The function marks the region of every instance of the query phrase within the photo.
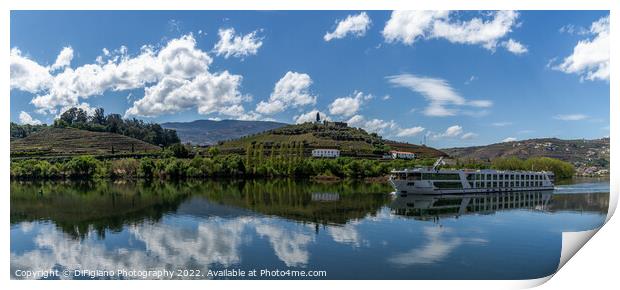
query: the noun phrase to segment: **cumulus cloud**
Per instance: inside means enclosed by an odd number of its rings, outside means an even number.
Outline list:
[[[459,138],[463,140],[469,140],[477,137],[479,135],[478,134],[471,132],[465,132],[462,126],[458,125],[455,125],[448,127],[445,131],[441,132],[433,132],[429,131],[427,134],[430,138],[435,139],[450,138],[454,139],[455,138]]]
[[[425,128],[419,126],[415,126],[417,127],[406,128],[399,130],[401,131],[396,134],[397,137],[409,137],[417,135],[425,130]]]
[[[334,115],[341,115],[347,117],[353,116],[355,114],[360,110],[361,106],[364,102],[373,98],[373,96],[369,94],[365,94],[356,91],[352,96],[337,98],[329,105],[329,112]]]
[[[408,45],[412,45],[417,39],[426,37],[432,31],[429,31],[434,21],[448,18],[450,11],[393,11],[382,32],[383,36],[387,42],[401,42]]]
[[[308,74],[289,71],[276,83],[273,91],[267,101],[262,101],[257,104],[256,110],[258,113],[270,115],[281,112],[290,107],[296,108],[308,105],[312,105],[316,104],[316,96],[314,96],[309,92],[309,88],[312,83],[312,80]]]
[[[331,121],[331,117],[324,113],[316,109],[314,109],[310,111],[293,117],[293,120],[295,120],[295,123],[298,124],[310,122],[315,122],[316,120],[317,112],[320,116],[320,121],[326,120]]]
[[[74,54],[72,47],[64,47],[61,51],[57,57],[55,62],[50,68],[51,70],[55,70],[63,68],[69,66],[73,58]]]
[[[324,41],[330,41],[334,39],[340,39],[345,37],[348,35],[353,35],[359,37],[364,35],[370,26],[371,21],[365,11],[357,15],[349,15],[346,19],[338,21],[336,29],[332,32],[327,32],[324,36]]]
[[[376,133],[383,135],[390,135],[396,130],[400,129],[398,125],[393,120],[387,121],[380,119],[375,118],[373,119],[367,120],[364,116],[360,115],[356,115],[352,117],[346,122],[351,126],[361,128],[369,132]]]
[[[492,106],[492,102],[488,100],[473,100],[469,101],[462,97],[452,88],[448,82],[442,79],[418,76],[411,74],[402,74],[387,77],[389,83],[397,87],[404,87],[420,94],[429,101],[429,105],[424,109],[424,114],[428,116],[451,116],[455,115],[459,112],[454,106],[469,106],[481,108],[486,108]]]
[[[510,38],[506,41],[502,42],[502,46],[504,46],[508,51],[518,55],[523,54],[528,52],[528,49],[522,44],[521,43]]]
[[[478,134],[471,132],[467,132],[469,133],[463,133],[465,134],[461,135],[461,139],[466,140],[468,140],[476,138],[478,135]]]
[[[130,108],[125,112],[125,116],[146,116],[151,117],[196,108],[199,114],[208,114],[215,113],[230,116],[249,118],[258,118],[255,112],[246,113],[241,103],[249,100],[251,96],[243,95],[240,91],[242,76],[232,74],[227,71],[217,72],[210,72],[209,67],[213,60],[206,52],[198,48],[196,41],[191,33],[171,40],[159,48],[145,44],[136,55],[129,55],[127,47],[123,46],[111,51],[105,47],[95,63],[87,64],[74,68],[68,66],[73,52],[72,48],[64,48],[53,66],[66,68],[61,72],[51,75],[47,69],[26,57],[16,47],[11,50],[11,88],[30,92],[36,95],[31,101],[39,113],[55,113],[68,107],[89,105],[84,101],[90,97],[103,95],[106,91],[122,91],[144,88],[144,98],[135,100]]]
[[[508,137],[504,139],[503,138],[502,142],[513,142],[517,140],[516,138],[512,137]]]
[[[36,93],[49,86],[53,79],[53,78],[46,67],[40,65],[26,56],[22,55],[22,51],[17,48],[12,48],[10,54],[10,89],[16,89],[32,93]]]
[[[399,125],[393,120],[385,120],[376,118],[368,119],[362,115],[356,114],[350,118],[347,122],[349,126],[353,127],[362,128],[368,132],[375,133],[385,136],[389,136],[393,138],[398,137],[403,138],[412,137],[417,135],[425,130],[425,128],[420,126],[416,126],[407,128],[404,128]]]
[[[401,42],[407,45],[413,45],[417,40],[424,39],[444,39],[453,43],[475,45],[480,45],[486,49],[494,51],[501,39],[505,38],[517,24],[518,13],[514,11],[497,11],[484,18],[475,17],[467,21],[455,20],[454,13],[447,11],[393,11],[382,32],[385,41],[390,43],[397,42]]]
[[[455,125],[446,129],[446,130],[443,135],[446,137],[454,137],[460,135],[462,132],[463,131],[461,126],[457,125]]]
[[[313,241],[313,237],[305,233],[287,230],[284,230],[283,228],[268,224],[256,225],[255,229],[258,235],[267,237],[277,257],[289,267],[298,267],[307,265],[309,259],[308,244]]]
[[[244,113],[244,109],[240,104],[246,97],[239,92],[239,89],[242,77],[238,75],[232,75],[227,71],[215,74],[207,73],[201,74],[191,80],[179,78],[169,77],[164,78],[157,84],[151,87],[145,88],[145,93],[143,98],[135,102],[131,108],[127,110],[126,116],[142,116],[149,117],[179,112],[185,110],[196,107],[199,114],[205,115],[216,112],[231,116],[239,116]]]
[[[262,38],[257,37],[257,31],[255,31],[245,35],[235,35],[235,31],[233,27],[226,29],[221,29],[217,32],[220,38],[214,47],[214,50],[218,56],[224,56],[224,58],[235,57],[244,57],[257,54],[258,49],[263,45]]]
[[[21,124],[38,125],[42,124],[42,122],[40,120],[34,119],[31,117],[31,115],[24,111],[21,111],[19,115],[19,121]]]
[[[610,70],[609,64],[610,62],[610,54],[609,15],[592,23],[589,32],[593,37],[579,41],[575,47],[571,55],[563,59],[562,63],[554,66],[552,68],[568,74],[576,74],[580,76],[582,80],[609,80]]]
[[[583,120],[588,118],[588,116],[583,114],[560,114],[555,116],[554,115],[554,119],[565,121],[578,121]]]

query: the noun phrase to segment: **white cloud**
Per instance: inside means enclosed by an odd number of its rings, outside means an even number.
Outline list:
[[[50,68],[51,71],[63,68],[69,66],[73,58],[74,54],[72,47],[64,47],[61,51],[57,57],[55,62]]]
[[[513,27],[517,25],[518,12],[512,11],[497,11],[493,13],[486,19],[476,17],[466,21],[455,20],[451,17],[454,13],[447,11],[394,11],[384,27],[383,34],[386,42],[401,42],[407,45],[411,45],[416,41],[420,39],[445,39],[453,43],[475,45],[480,45],[485,48],[494,51],[501,39],[511,32]]]
[[[493,126],[498,127],[503,127],[507,126],[512,125],[512,122],[495,122],[490,124]]]
[[[321,121],[326,120],[330,121],[331,119],[329,116],[322,112],[316,109],[314,109],[306,113],[294,116],[293,119],[297,125],[298,124],[309,122],[315,122],[316,120],[317,113],[319,113]]]
[[[589,30],[585,28],[580,26],[576,26],[572,24],[567,24],[569,25],[562,26],[559,30],[560,33],[566,33],[571,34],[584,35],[589,33]]]
[[[376,133],[382,135],[392,136],[398,133],[401,129],[396,122],[392,120],[388,121],[376,118],[368,120],[363,116],[358,114],[351,117],[347,122],[350,126],[355,127],[361,128],[367,131],[372,133]]]
[[[428,116],[452,116],[457,114],[459,110],[447,106],[471,106],[480,108],[484,108],[492,106],[492,102],[487,100],[475,100],[469,101],[462,97],[452,88],[448,82],[442,79],[417,76],[410,74],[402,74],[387,77],[389,83],[395,86],[407,88],[420,94],[426,98],[430,103],[424,111],[424,114]]]
[[[513,142],[517,140],[516,138],[512,137],[508,137],[504,139],[503,138],[502,142]]]
[[[588,116],[583,114],[562,114],[554,116],[554,119],[565,121],[576,121],[583,120],[588,118]]]
[[[426,129],[417,125],[416,127],[406,128],[399,130],[401,131],[396,134],[397,137],[409,137],[414,136],[424,131]]]
[[[455,138],[460,136],[463,139],[470,139],[478,135],[474,133],[469,133],[463,134],[463,130],[462,126],[458,125],[454,125],[449,127],[443,132],[439,133],[428,132],[427,135],[428,136],[433,139],[450,138]],[[465,138],[462,137],[465,136]]]
[[[226,29],[220,29],[218,33],[220,38],[214,47],[214,50],[218,56],[223,56],[226,58],[231,57],[244,57],[257,54],[258,49],[262,46],[262,38],[257,37],[257,31],[255,31],[245,35],[235,35],[235,31],[233,27]]]
[[[454,125],[446,129],[444,136],[449,137],[454,137],[460,135],[462,132],[463,131],[461,126],[457,125]]]
[[[42,124],[42,122],[40,120],[34,119],[31,117],[31,115],[24,111],[21,111],[19,115],[19,121],[21,124],[38,125]]]
[[[357,15],[350,15],[345,19],[338,22],[336,29],[332,32],[327,32],[324,36],[324,41],[330,41],[334,39],[340,39],[345,37],[350,34],[359,37],[364,35],[370,26],[371,21],[365,11]]]
[[[39,113],[57,113],[60,109],[87,104],[83,101],[89,97],[102,95],[108,91],[120,91],[144,88],[144,97],[135,101],[130,109],[125,112],[125,116],[155,116],[190,109],[195,107],[200,114],[209,114],[213,113],[254,118],[256,113],[244,113],[242,102],[247,101],[251,98],[239,92],[242,77],[228,72],[208,72],[213,59],[204,51],[198,48],[194,36],[189,34],[171,40],[159,49],[149,45],[143,45],[138,54],[130,56],[127,47],[123,46],[112,51],[104,48],[96,63],[83,65],[74,69],[67,66],[70,62],[69,52],[62,52],[58,58],[57,67],[65,66],[63,71],[52,75],[42,66],[23,56],[17,47],[11,50],[11,87],[37,94],[31,101]]]
[[[247,98],[238,91],[243,77],[236,75],[232,75],[227,71],[215,74],[205,73],[197,76],[191,80],[186,80],[181,78],[167,77],[162,80],[157,84],[151,87],[145,88],[145,94],[143,98],[135,102],[131,108],[127,110],[126,116],[154,116],[179,112],[185,110],[196,107],[199,114],[205,115],[216,112],[226,115],[233,116],[239,116],[243,114],[245,109],[239,104]]]
[[[354,225],[348,224],[343,225],[345,226],[328,226],[327,230],[329,234],[335,242],[345,244],[349,244],[355,247],[359,247],[362,241],[361,237],[358,231]]]
[[[570,74],[575,74],[580,75],[581,79],[590,80],[609,80],[610,70],[609,64],[610,62],[610,47],[609,24],[609,15],[593,22],[589,31],[594,37],[590,39],[586,39],[579,41],[573,50],[572,54],[564,59],[561,63],[552,68]]]
[[[365,101],[372,99],[372,95],[369,94],[365,95],[361,92],[356,91],[353,96],[344,97],[335,99],[329,106],[329,112],[334,115],[341,115],[347,117],[349,117],[357,113]]]
[[[420,37],[426,37],[433,22],[439,19],[447,19],[450,11],[393,11],[389,20],[387,21],[382,33],[387,42],[395,42],[399,41],[405,43],[403,44],[411,45]]]
[[[462,135],[461,134],[461,139],[465,140],[469,140],[477,137],[478,135],[478,134],[471,132],[467,132],[469,133],[466,133]]]
[[[25,56],[23,56],[21,51],[17,48],[12,48],[10,54],[10,88],[25,91],[32,93],[35,93],[49,86],[53,79],[46,67],[42,66]]]
[[[267,237],[277,257],[289,267],[294,267],[305,266],[309,260],[309,255],[308,246],[313,240],[312,236],[302,232],[298,232],[289,230],[285,230],[281,227],[267,224],[256,225],[255,229],[258,235]]]
[[[395,121],[391,120],[387,121],[382,119],[375,118],[371,119],[366,119],[363,115],[358,114],[351,117],[347,122],[349,126],[353,127],[362,128],[368,132],[375,133],[385,136],[393,138],[398,137],[403,138],[412,137],[417,135],[425,130],[425,128],[420,126],[416,126],[408,128],[403,128],[396,123]]]
[[[316,104],[316,96],[310,95],[309,88],[312,83],[312,80],[308,74],[300,73],[289,71],[276,83],[273,91],[270,96],[269,100],[258,103],[256,109],[257,112],[268,115],[278,113],[283,111],[289,107],[297,108],[307,105],[312,105]]]
[[[386,95],[382,97],[382,100],[387,100],[391,99],[391,96],[390,95]]]
[[[502,46],[504,46],[508,51],[518,55],[523,54],[528,52],[528,49],[522,44],[521,43],[510,38],[506,41],[502,42]]]

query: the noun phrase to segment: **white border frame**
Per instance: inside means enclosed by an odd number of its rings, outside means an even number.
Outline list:
[[[4,66],[0,73],[3,80],[0,84],[5,97],[0,112],[7,119],[10,115],[9,97],[10,10],[393,10],[397,9],[420,10],[502,10],[506,9],[525,10],[611,10],[611,51],[619,51],[618,40],[620,28],[620,19],[617,6],[620,0],[522,0],[518,1],[496,0],[435,0],[431,1],[383,0],[330,1],[326,0],[223,0],[216,1],[198,0],[87,0],[83,1],[69,0],[0,0],[1,11],[0,22],[0,35],[2,42],[0,57]],[[107,289],[120,286],[129,287],[169,288],[176,287],[246,287],[272,289],[285,288],[314,289],[320,287],[358,288],[409,287],[438,287],[488,289],[533,287],[544,283],[553,276],[533,280],[499,281],[456,280],[442,281],[408,280],[367,281],[363,280],[291,281],[107,281],[103,282],[85,281],[26,281],[10,280],[9,213],[9,193],[7,189],[1,207],[4,214],[0,227],[5,236],[0,240],[1,256],[0,277],[10,289],[60,287],[64,289]],[[620,225],[616,218],[606,225],[591,243],[593,247],[585,247],[583,255],[576,255],[579,259],[562,270],[552,282],[544,285],[548,288],[563,289],[595,285],[606,288],[617,286],[614,280],[618,263],[617,239]],[[611,188],[610,209],[607,218],[609,222],[616,208],[620,186],[617,170],[618,165],[617,144],[613,139],[618,130],[618,117],[610,110],[611,164],[610,184]],[[619,69],[611,57],[610,108],[620,108],[618,100]],[[571,238],[563,240],[563,246],[572,243],[573,248],[579,249],[597,230],[583,233],[566,233]],[[8,189],[10,180],[10,155],[5,153],[1,155],[2,164],[1,173],[3,177],[1,188]],[[10,147],[9,122],[1,122],[1,135],[6,153]]]

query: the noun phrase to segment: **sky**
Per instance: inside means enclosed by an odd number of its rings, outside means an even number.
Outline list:
[[[100,106],[108,112],[152,122],[187,121],[207,119],[273,120],[288,123],[311,121],[319,111],[322,117],[378,133],[386,138],[442,148],[478,145],[534,138],[591,139],[609,136],[609,11],[11,11],[10,101],[11,122],[33,124],[50,123],[67,108],[78,106],[90,112]]]

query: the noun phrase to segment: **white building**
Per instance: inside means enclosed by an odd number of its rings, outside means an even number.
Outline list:
[[[313,149],[312,152],[312,156],[315,157],[328,157],[335,158],[340,156],[340,150],[336,149]]]
[[[391,155],[392,155],[392,159],[413,159],[415,158],[415,154],[410,152],[398,151],[390,151]]]

